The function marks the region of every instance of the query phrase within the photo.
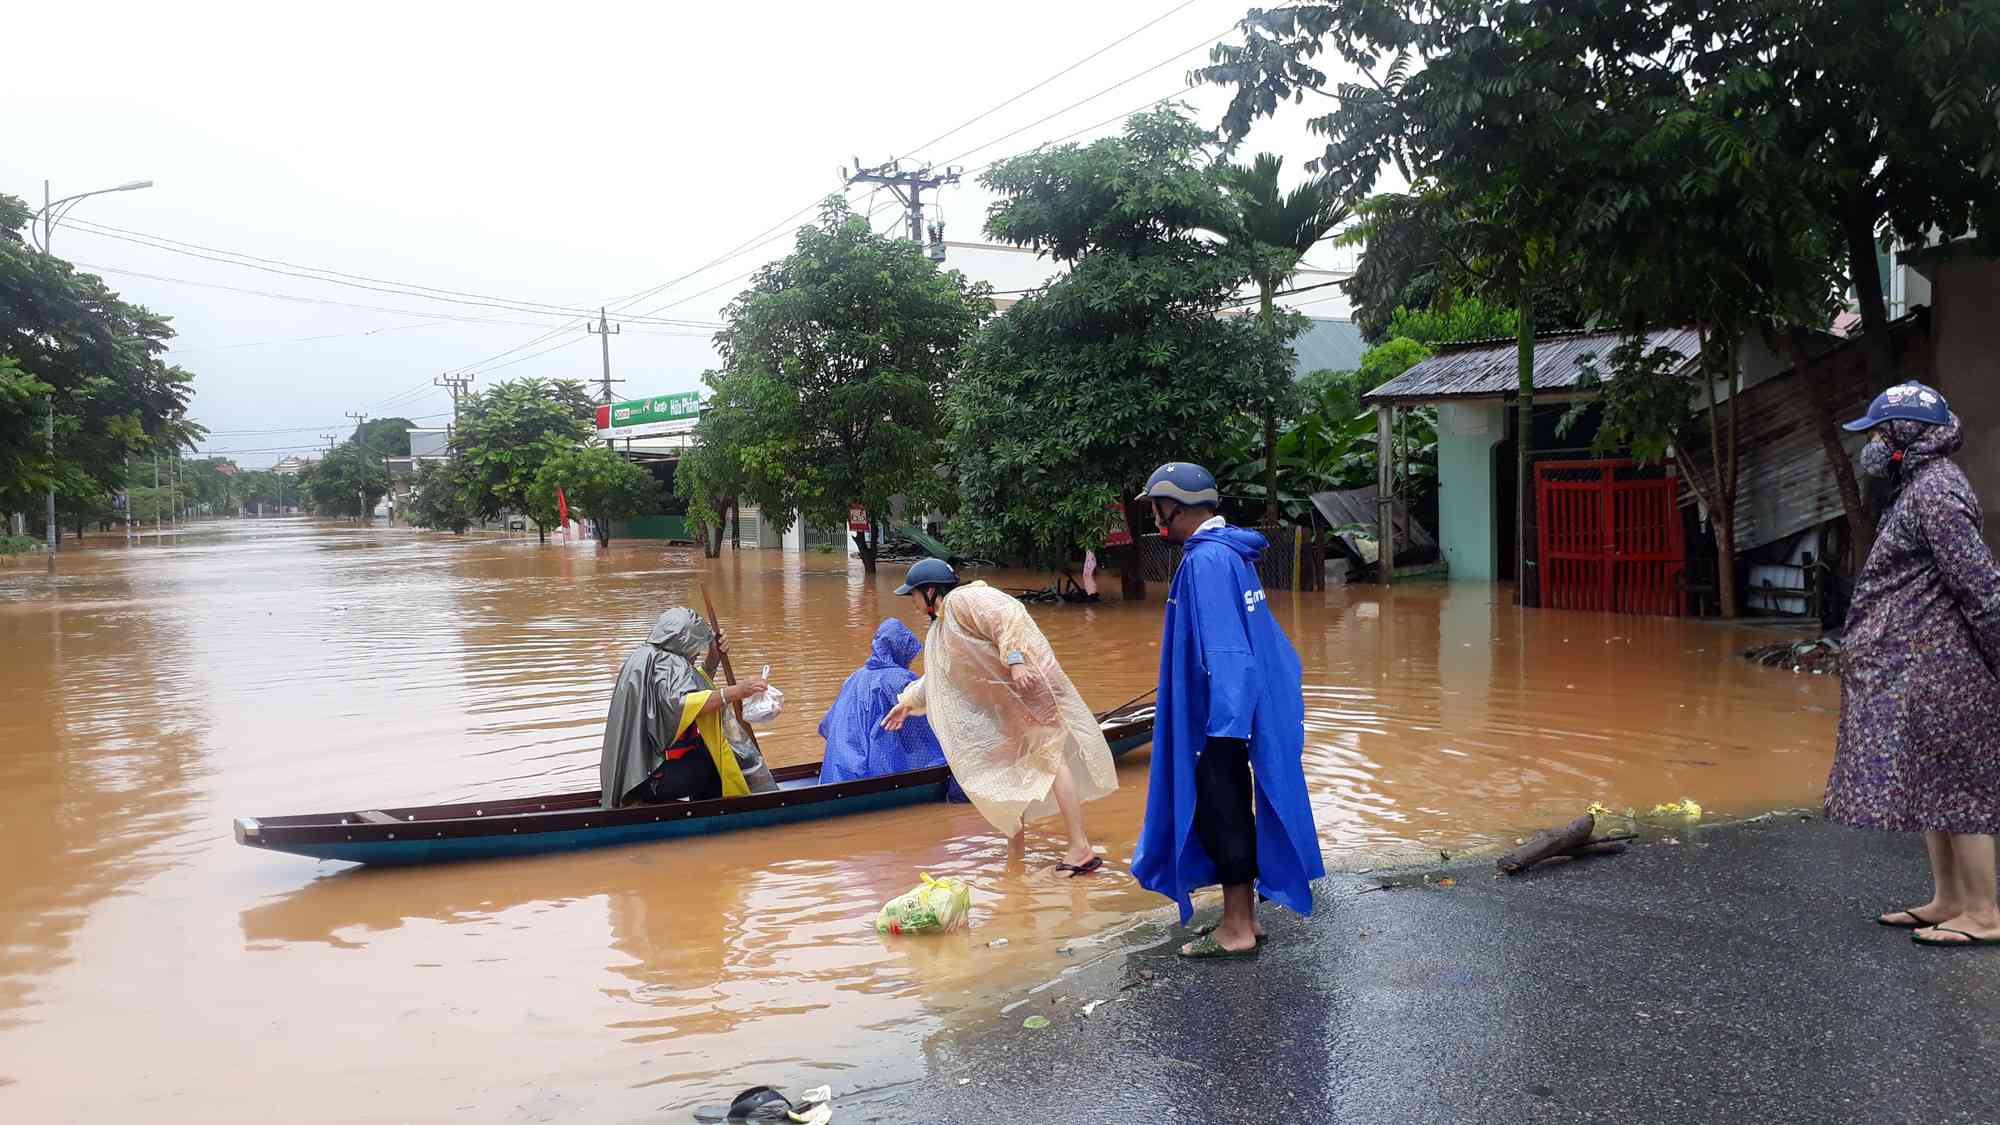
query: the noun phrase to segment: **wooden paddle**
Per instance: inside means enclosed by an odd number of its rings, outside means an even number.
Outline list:
[[[705,586],[701,586],[700,590],[707,616],[712,628],[718,636],[725,635]],[[732,704],[739,723],[761,755],[761,746],[758,741],[754,729],[743,717],[742,704],[740,700]],[[734,686],[736,682],[730,657],[726,650],[721,653],[726,685]]]

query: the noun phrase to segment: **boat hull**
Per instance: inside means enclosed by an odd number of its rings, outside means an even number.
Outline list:
[[[827,785],[817,785],[817,764],[775,770],[779,791],[729,799],[630,806],[609,811],[598,806],[595,791],[482,803],[273,818],[237,818],[234,836],[244,846],[314,858],[381,866],[430,864],[597,848],[746,830],[945,801],[950,779],[947,768],[937,767]],[[1150,708],[1142,723],[1106,721],[1107,741],[1116,756],[1151,742]]]

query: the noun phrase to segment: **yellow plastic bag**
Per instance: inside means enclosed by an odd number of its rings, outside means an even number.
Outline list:
[[[925,873],[921,884],[885,904],[878,914],[875,925],[877,932],[891,934],[948,932],[962,928],[967,924],[970,910],[970,890],[963,882],[950,878],[939,880]]]

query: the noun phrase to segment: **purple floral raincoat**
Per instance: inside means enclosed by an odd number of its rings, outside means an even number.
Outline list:
[[[2000,834],[2000,614],[2000,571],[1981,536],[1981,507],[1963,472],[1948,458],[1962,446],[1957,418],[1945,426],[1902,420],[1888,423],[1890,446],[1902,450],[1902,491],[1888,512],[1855,589],[1842,658],[1842,710],[1836,755],[1824,799],[1827,816],[1848,825],[1889,830]]]

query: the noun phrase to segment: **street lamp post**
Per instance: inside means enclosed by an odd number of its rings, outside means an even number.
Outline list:
[[[34,216],[41,224],[40,250],[44,254],[48,254],[53,229],[79,201],[95,195],[144,189],[153,186],[153,180],[132,181],[115,187],[80,193],[52,201],[49,181],[44,180],[44,207]],[[47,526],[45,530],[47,552],[52,561],[57,548],[57,543],[54,483],[52,479],[47,492]],[[49,412],[46,431],[47,452],[53,472],[54,400],[52,392],[48,402]]]

